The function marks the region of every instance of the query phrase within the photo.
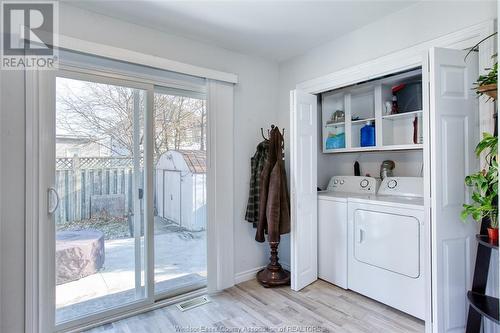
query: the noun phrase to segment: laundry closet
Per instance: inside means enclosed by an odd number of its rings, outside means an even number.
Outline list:
[[[318,277],[342,288],[355,291],[421,319],[425,320],[425,241],[423,187],[423,140],[422,69],[417,68],[319,94],[318,113],[318,131],[321,142],[318,148],[318,213]]]
[[[343,288],[352,290],[425,321],[426,332],[446,332],[465,327],[468,306],[466,295],[470,286],[476,246],[477,224],[461,223],[459,216],[463,204],[469,201],[468,189],[464,186],[464,178],[480,166],[473,149],[479,140],[479,102],[472,88],[479,71],[478,55],[473,53],[465,60],[465,47],[474,45],[475,38],[453,47],[404,51],[300,84],[291,93],[290,174],[292,231],[291,236],[291,288],[298,291],[319,278]]]

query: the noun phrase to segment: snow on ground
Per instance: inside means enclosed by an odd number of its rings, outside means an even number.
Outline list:
[[[134,238],[126,238],[105,241],[105,260],[104,267],[97,273],[78,280],[56,286],[56,308],[62,310],[69,306],[75,307],[78,303],[115,294],[130,290],[135,288],[135,261]],[[206,277],[206,231],[193,232],[172,228],[155,228],[155,284],[192,274]],[[123,294],[117,298],[115,306],[122,305],[124,301]],[[142,237],[141,242],[141,258],[144,254],[144,240]],[[131,302],[138,296],[133,293],[128,293]],[[142,271],[141,278],[144,282],[144,260],[142,260]],[[160,293],[166,284],[159,283]],[[168,288],[172,288],[171,284]]]

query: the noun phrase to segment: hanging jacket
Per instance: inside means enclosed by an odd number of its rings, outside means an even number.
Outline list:
[[[251,159],[251,171],[250,182],[249,195],[245,217],[245,220],[254,224],[256,228],[259,217],[259,205],[260,183],[260,175],[264,167],[268,154],[269,146],[269,142],[265,140],[258,144],[256,151],[254,155]]]
[[[285,234],[290,232],[290,202],[287,184],[287,179],[282,156],[283,138],[278,128],[276,127],[271,130],[269,145],[269,152],[267,160],[260,176],[259,220],[255,239],[259,242],[265,242],[265,233],[268,233],[269,242],[279,242],[281,234]]]

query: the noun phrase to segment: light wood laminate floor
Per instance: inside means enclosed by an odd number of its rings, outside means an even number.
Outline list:
[[[212,302],[182,313],[173,305],[89,330],[93,333],[104,332],[110,333],[205,332],[364,332],[368,333],[415,332],[424,332],[423,322],[382,304],[350,291],[346,291],[320,280],[298,292],[291,291],[289,287],[266,289],[260,286],[255,279],[238,285],[223,292],[210,297]]]

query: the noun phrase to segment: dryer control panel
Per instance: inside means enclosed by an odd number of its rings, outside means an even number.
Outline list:
[[[423,177],[386,177],[382,182],[380,188],[378,192],[379,195],[393,195],[409,197],[423,197]]]
[[[326,191],[336,192],[340,192],[344,193],[347,192],[351,193],[370,194],[376,194],[380,183],[380,181],[375,178],[371,177],[357,176],[333,176],[330,180]]]

